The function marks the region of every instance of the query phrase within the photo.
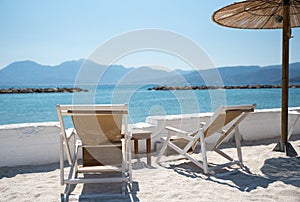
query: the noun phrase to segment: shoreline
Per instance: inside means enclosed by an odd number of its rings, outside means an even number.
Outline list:
[[[80,88],[62,88],[56,87],[54,88],[14,88],[4,89],[0,89],[0,94],[14,94],[31,93],[67,93],[84,92],[88,92],[88,90]]]
[[[158,86],[146,89],[149,90],[189,90],[206,90],[223,89],[268,89],[277,88],[281,88],[281,85],[245,85],[227,86],[169,86],[163,85],[165,86]],[[289,85],[289,88],[300,88],[300,84],[292,84],[294,85]]]

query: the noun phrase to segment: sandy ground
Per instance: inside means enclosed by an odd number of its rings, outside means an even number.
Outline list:
[[[187,160],[176,156],[170,156],[166,157],[160,166],[155,163],[155,155],[152,156],[152,167],[145,164],[147,158],[143,157],[138,161],[133,159],[133,183],[126,196],[121,198],[108,197],[101,197],[96,199],[74,198],[69,201],[162,201],[268,201],[279,201],[300,202],[300,157],[288,157],[283,153],[272,151],[277,140],[272,140],[263,140],[252,142],[243,142],[242,148],[244,163],[250,171],[250,173],[237,169],[228,171],[222,170],[217,171],[215,175],[208,176],[203,174],[202,170],[195,166]],[[61,201],[60,195],[65,188],[59,184],[59,163],[52,164],[39,166],[28,166],[4,167],[0,168],[0,201]],[[97,193],[103,193],[103,189],[107,190],[110,186],[92,185],[81,185],[75,187],[72,193],[76,194]],[[300,135],[292,137],[291,143],[300,156]],[[224,159],[215,153],[208,153],[209,162],[218,163]],[[232,143],[226,143],[223,150],[229,154],[235,155],[236,151],[232,146]],[[120,187],[114,185],[109,190],[114,192],[116,187]]]

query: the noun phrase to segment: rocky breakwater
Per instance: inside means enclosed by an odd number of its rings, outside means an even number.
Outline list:
[[[147,89],[150,90],[205,90],[222,89],[253,89],[272,88],[281,88],[281,85],[238,85],[236,86],[158,86],[150,88]],[[300,88],[300,85],[290,85],[289,88]]]
[[[82,92],[86,92],[89,90],[78,88],[60,88],[56,87],[54,88],[14,88],[4,89],[0,89],[0,94],[13,94],[30,93],[69,93]]]

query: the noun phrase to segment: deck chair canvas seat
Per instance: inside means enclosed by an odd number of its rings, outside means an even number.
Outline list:
[[[204,123],[200,123],[199,128],[195,131],[190,132],[186,131],[176,128],[168,126],[167,125],[166,129],[168,133],[167,137],[162,137],[163,145],[156,160],[157,164],[161,162],[162,157],[167,149],[168,146],[181,155],[182,155],[188,159],[203,170],[205,174],[214,173],[213,170],[229,166],[236,164],[242,167],[243,166],[241,149],[240,136],[238,128],[239,124],[244,120],[249,113],[253,112],[256,106],[254,103],[250,105],[226,106],[221,106],[216,110],[208,121]],[[236,161],[231,157],[219,149],[219,147],[226,139],[234,131],[238,159]],[[207,151],[215,151],[229,161],[227,163],[211,167],[208,166],[207,157]],[[196,159],[191,153],[195,150],[196,146],[200,141],[202,158],[201,160]],[[187,143],[182,147],[178,146],[171,141],[174,139],[183,139]]]
[[[131,150],[131,136],[128,130],[128,109],[127,105],[57,105],[57,112],[61,127],[61,153],[60,158],[61,180],[62,185],[66,184],[65,194],[67,197],[70,193],[70,186],[73,184],[84,183],[114,183],[119,182],[123,184],[121,194],[125,194],[126,185],[132,183],[131,158],[130,152]],[[65,130],[65,117],[71,117],[74,128],[73,130]],[[66,179],[64,172],[64,157],[66,154],[70,169],[69,173]],[[84,178],[89,174],[93,174],[96,178]],[[116,175],[106,175],[103,173],[116,173]],[[79,161],[80,152],[83,160]]]

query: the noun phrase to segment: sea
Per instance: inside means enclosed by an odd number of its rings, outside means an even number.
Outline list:
[[[56,105],[61,104],[114,104],[127,103],[129,108],[129,123],[145,122],[147,116],[171,115],[210,112],[214,111],[221,105],[257,104],[257,109],[269,109],[281,107],[281,89],[232,89],[226,90],[222,89],[210,90],[189,90],[163,91],[147,90],[154,86],[148,85],[103,85],[99,86],[78,86],[88,90],[88,92],[68,93],[46,93],[24,94],[0,94],[0,125],[11,124],[58,121],[56,109]],[[300,88],[291,88],[289,91],[289,107],[300,107]]]

